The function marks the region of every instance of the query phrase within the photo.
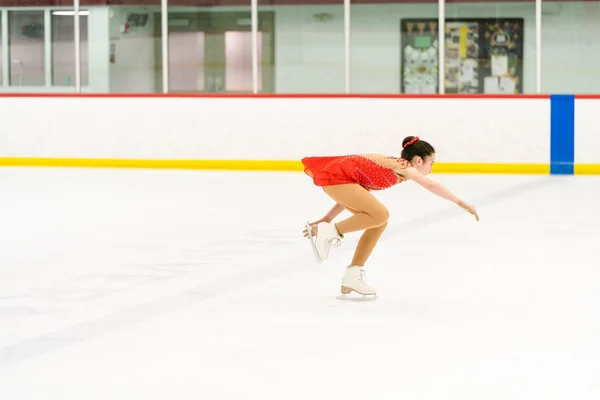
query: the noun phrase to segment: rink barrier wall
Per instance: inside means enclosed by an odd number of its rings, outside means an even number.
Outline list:
[[[600,115],[600,95],[575,95],[574,135],[575,151],[574,174],[579,175],[600,175],[600,125],[598,122]]]
[[[0,101],[15,97],[48,104],[35,105],[36,110],[48,110],[45,116],[49,121],[37,125],[38,133],[26,139],[18,135],[28,135],[18,106],[13,114],[5,108],[4,126],[0,131],[0,166],[122,168],[156,168],[253,171],[303,171],[299,158],[307,155],[340,154],[356,151],[357,147],[369,149],[374,142],[382,147],[374,151],[397,153],[398,141],[406,135],[415,134],[431,141],[438,150],[438,160],[433,169],[437,173],[568,174],[600,174],[600,158],[593,149],[598,149],[600,138],[594,118],[600,109],[600,95],[340,95],[286,94],[282,95],[162,94],[0,94]],[[197,121],[192,119],[190,125],[211,126],[210,113],[244,107],[251,110],[240,116],[244,125],[233,124],[228,132],[218,132],[221,142],[212,140],[196,159],[188,147],[198,144],[188,137],[178,146],[176,137],[169,143],[176,151],[166,158],[160,158],[166,136],[177,136],[173,125],[165,124],[158,137],[149,137],[146,144],[132,133],[133,126],[150,127],[152,120],[140,121],[138,112],[132,113],[133,123],[118,119],[119,112],[128,114],[118,102],[124,99],[138,105],[146,99],[186,103],[161,104],[160,109],[169,113],[169,118],[198,114],[197,108],[207,112]],[[257,133],[256,142],[274,137],[281,142],[263,155],[248,151],[255,141],[240,143],[241,150],[229,152],[225,142],[229,139],[233,147],[239,139],[248,141],[247,131],[257,113],[272,114]],[[103,132],[109,137],[112,131],[117,131],[116,145],[109,151],[96,150],[104,139]],[[103,103],[101,107],[96,103],[88,105],[78,101],[67,104],[49,103],[49,99],[76,100],[92,97]],[[258,99],[286,100],[287,106],[281,108],[279,101],[262,110]],[[332,133],[338,137],[323,147],[318,139]],[[289,123],[280,118],[286,107],[294,110]],[[343,118],[328,118],[336,113],[323,114],[322,106],[338,112]],[[205,102],[201,108],[191,107],[185,99]],[[104,122],[94,131],[100,120],[90,118],[92,112],[99,113]],[[303,131],[296,126],[303,121],[311,121]],[[133,150],[143,146],[142,157],[136,157]],[[362,102],[359,107],[355,104],[341,103],[349,99]],[[282,132],[289,132],[289,140],[281,139]],[[361,108],[370,105],[373,110],[366,113]],[[12,115],[17,115],[18,122],[9,123]],[[423,109],[432,109],[429,113],[418,116]],[[114,121],[106,120],[109,115],[118,115]],[[466,153],[458,151],[473,143]],[[356,112],[365,114],[351,121]],[[75,109],[65,112],[65,104]],[[191,108],[179,111],[181,104]],[[582,159],[574,155],[581,153],[587,155]],[[500,139],[494,142],[489,138],[494,135]],[[88,140],[86,133],[96,137]],[[120,130],[121,122],[128,126]],[[88,121],[90,129],[81,121]],[[123,155],[123,149],[132,151]],[[224,156],[212,159],[211,155]]]

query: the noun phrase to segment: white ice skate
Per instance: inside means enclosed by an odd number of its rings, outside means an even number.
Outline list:
[[[320,263],[324,261],[328,260],[331,246],[336,247],[340,247],[342,236],[337,231],[334,224],[323,222],[318,224],[316,238],[312,233],[312,228],[307,221],[306,226],[308,237],[311,243],[316,260]]]
[[[376,293],[376,289],[366,283],[366,273],[363,267],[353,265],[347,266],[347,268],[341,282],[341,291],[342,295],[337,298],[341,300],[373,300],[377,298]],[[349,296],[353,291],[363,296]]]

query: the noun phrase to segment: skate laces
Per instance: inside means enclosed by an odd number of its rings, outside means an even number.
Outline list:
[[[329,240],[330,245],[331,245],[335,248],[339,247],[341,244],[341,239],[339,238],[334,238]]]
[[[340,246],[342,237],[340,236],[335,227],[333,227],[331,235],[331,237],[326,238],[325,241],[326,246],[328,247],[332,246],[336,248]]]
[[[332,239],[328,239],[325,241],[325,245],[324,252],[327,257],[329,254],[330,247],[332,246],[335,248],[339,247],[341,244],[341,239],[339,238],[330,238]]]
[[[361,283],[366,285],[366,271],[362,269],[361,268],[360,273],[359,280]]]

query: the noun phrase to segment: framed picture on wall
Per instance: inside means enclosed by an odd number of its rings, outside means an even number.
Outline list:
[[[523,80],[524,18],[457,18],[446,20],[444,39],[444,67],[445,71],[444,84],[446,93],[519,94],[523,89]],[[438,19],[402,19],[400,23],[401,45],[401,58],[400,69],[401,93],[414,93],[423,94],[438,93],[439,79],[439,64]]]

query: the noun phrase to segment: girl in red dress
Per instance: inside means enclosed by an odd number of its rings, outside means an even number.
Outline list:
[[[376,289],[366,283],[364,265],[386,227],[389,216],[387,208],[372,195],[369,191],[386,189],[408,180],[413,180],[434,194],[453,202],[474,216],[478,222],[479,217],[474,207],[464,202],[439,183],[428,179],[425,175],[429,174],[435,161],[435,150],[430,144],[416,137],[408,136],[402,142],[403,149],[400,158],[378,154],[367,154],[325,157],[309,157],[302,159],[305,173],[313,179],[314,184],[322,188],[337,204],[320,220],[306,225],[303,235],[311,241],[317,262],[326,261],[329,257],[330,247],[338,247],[346,233],[364,230],[356,248],[352,262],[347,268],[342,280],[341,290],[344,295],[354,291],[363,295],[376,295]],[[345,209],[351,212],[352,216],[335,224],[330,222]]]

